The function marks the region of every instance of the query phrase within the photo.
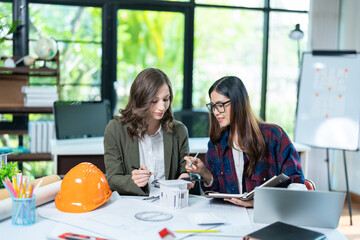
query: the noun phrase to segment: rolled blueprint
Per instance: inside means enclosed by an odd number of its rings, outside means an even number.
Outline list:
[[[38,188],[35,194],[36,196],[36,206],[42,205],[43,204],[54,200],[56,196],[60,189],[61,181],[57,181],[42,187]],[[10,198],[5,198],[7,199],[0,200],[0,220],[2,220],[11,217],[12,203],[12,199]]]
[[[40,187],[46,186],[47,185],[61,180],[61,178],[57,175],[50,175],[45,177],[36,179],[30,182],[31,185],[32,183],[35,187],[42,178],[43,180],[41,184]],[[0,190],[0,200],[7,199],[5,198],[10,198],[10,194],[5,188]]]
[[[58,181],[51,184],[39,188],[35,194],[36,194],[36,206],[42,205],[43,204],[54,200],[56,196],[60,189],[61,183],[63,181]]]

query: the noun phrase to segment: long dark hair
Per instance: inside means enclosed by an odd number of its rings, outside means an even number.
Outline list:
[[[233,147],[235,131],[237,131],[237,135],[238,137],[237,142],[242,151],[246,154],[249,160],[249,164],[244,171],[246,177],[250,177],[253,172],[258,161],[265,156],[265,141],[259,126],[262,121],[261,119],[256,117],[251,108],[249,97],[246,89],[242,81],[238,77],[232,76],[226,76],[216,81],[210,88],[208,93],[210,98],[213,91],[215,91],[220,94],[229,98],[231,102],[230,122],[228,143],[229,147]],[[228,128],[221,129],[219,124],[214,114],[210,114],[210,139],[215,145],[219,143],[223,131]]]
[[[130,123],[130,124],[127,130],[129,137],[133,139],[137,137],[143,138],[148,129],[148,126],[146,122],[146,118],[148,110],[155,96],[159,89],[163,84],[167,84],[170,93],[169,100],[169,107],[161,120],[161,124],[166,128],[166,131],[171,132],[173,125],[173,116],[171,106],[173,99],[173,93],[171,83],[168,77],[165,73],[160,70],[156,68],[149,68],[140,72],[137,76],[131,87],[130,92],[129,100],[125,108],[119,110],[121,116],[116,117],[121,124],[125,124]]]

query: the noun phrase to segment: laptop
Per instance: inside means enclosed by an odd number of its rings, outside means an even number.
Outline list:
[[[337,228],[342,210],[344,205],[345,197],[345,193],[338,192],[318,191],[306,191],[292,190],[284,188],[278,188],[269,187],[265,188],[255,188],[254,205],[254,222],[259,223],[271,223],[279,221],[299,226],[303,226],[329,228]]]
[[[110,108],[110,103],[106,100],[101,101],[93,102],[82,102],[60,101],[56,101],[54,104],[54,114],[56,134],[56,139],[70,139],[79,138],[100,137],[104,136],[105,129],[112,116]]]

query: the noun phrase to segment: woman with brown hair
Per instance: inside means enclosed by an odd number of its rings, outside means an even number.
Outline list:
[[[134,195],[149,195],[152,184],[155,180],[176,179],[178,178],[189,177],[185,169],[186,162],[184,158],[189,152],[187,129],[183,124],[173,119],[171,105],[173,98],[173,93],[170,81],[165,73],[158,69],[154,68],[148,68],[139,73],[132,85],[130,91],[129,101],[124,109],[120,110],[121,115],[110,121],[105,131],[104,138],[104,158],[106,170],[106,175],[111,189],[121,194]]]
[[[290,139],[282,128],[274,124],[266,123],[256,117],[251,108],[248,93],[243,83],[239,78],[232,76],[227,76],[216,81],[210,88],[208,93],[211,101],[207,106],[210,112],[210,139],[206,156],[206,166],[199,158],[189,157],[185,157],[187,163],[186,168],[188,172],[200,174],[205,181],[203,185],[203,189],[224,193],[239,194],[252,191],[255,187],[260,185],[271,178],[282,173],[286,174],[290,179],[289,183],[304,183],[305,179],[300,164],[298,154]],[[248,207],[253,205],[253,201],[243,201],[237,198],[231,198],[226,200],[238,205]]]

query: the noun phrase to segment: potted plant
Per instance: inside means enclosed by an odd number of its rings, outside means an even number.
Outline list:
[[[7,177],[11,179],[13,176],[17,176],[15,175],[20,171],[17,168],[17,163],[15,162],[9,162],[6,164],[4,164],[4,161],[1,161],[0,176],[0,189],[4,188],[2,181]]]

